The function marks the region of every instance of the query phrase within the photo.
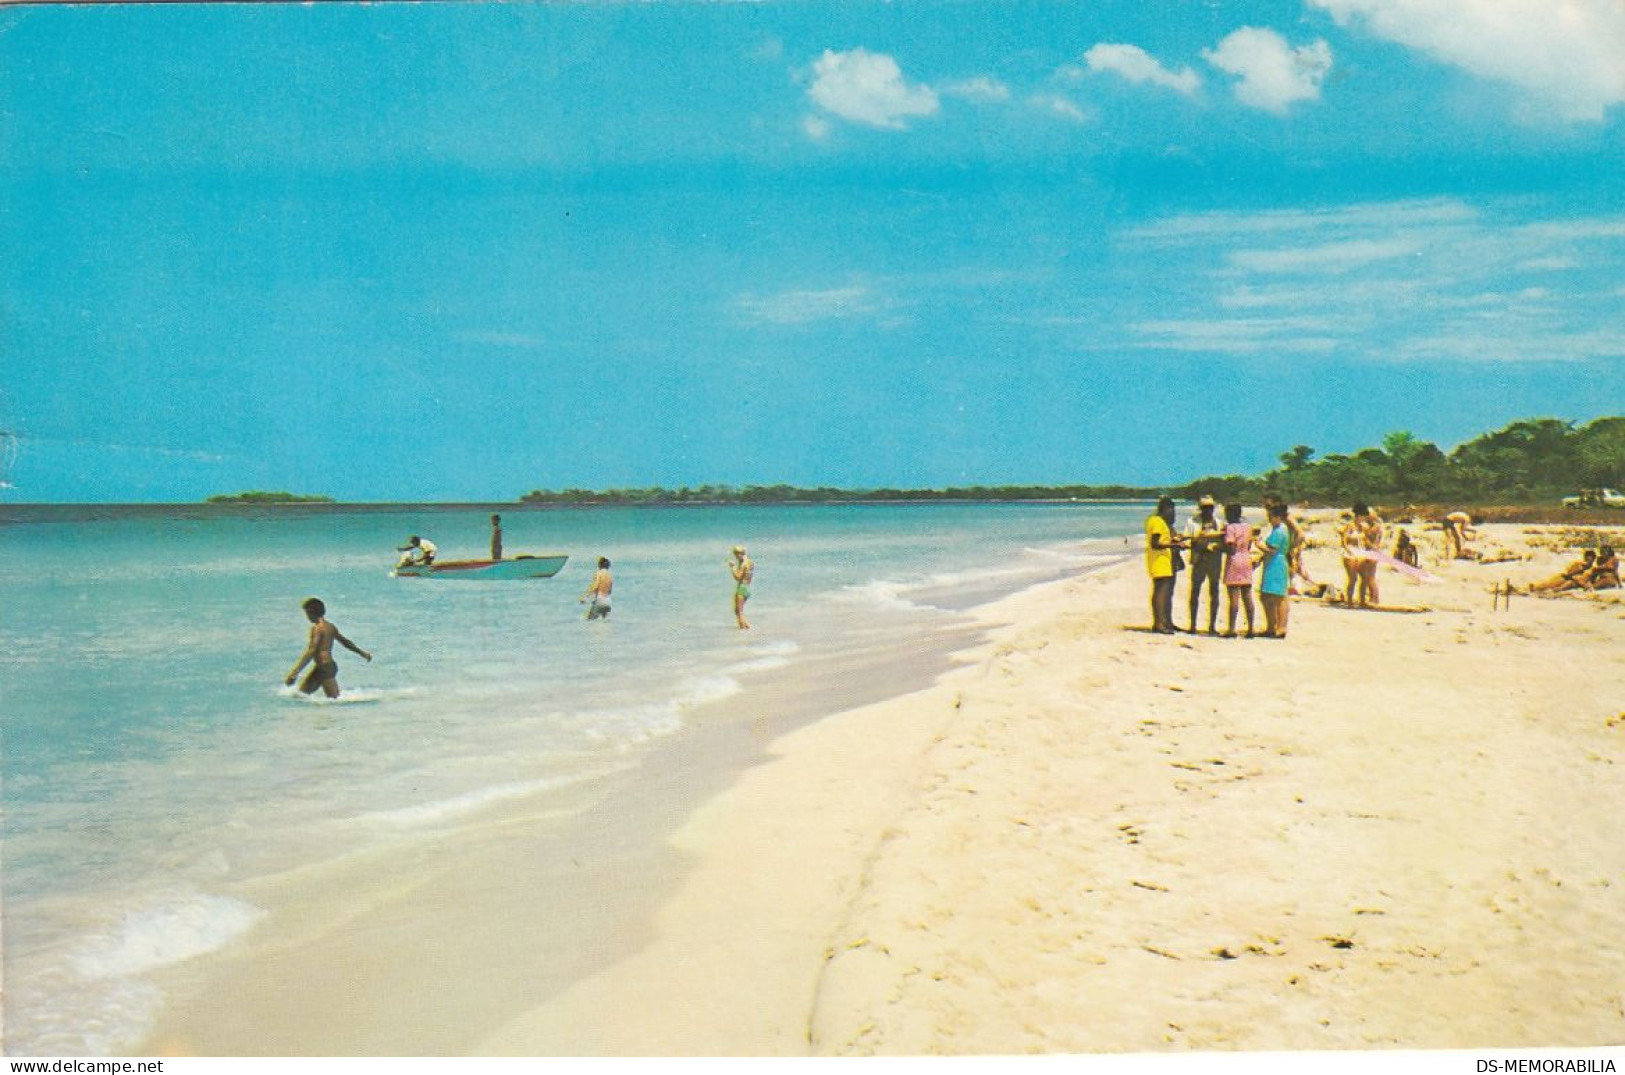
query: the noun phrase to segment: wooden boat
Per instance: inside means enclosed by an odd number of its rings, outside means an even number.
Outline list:
[[[498,581],[552,577],[562,569],[568,558],[566,554],[546,554],[542,555],[524,555],[498,560],[470,560],[436,561],[428,565],[415,564],[397,566],[392,574],[397,577],[448,579],[463,579],[479,581]]]

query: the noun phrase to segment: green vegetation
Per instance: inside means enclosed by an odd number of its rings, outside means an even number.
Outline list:
[[[242,493],[217,495],[209,497],[206,502],[212,504],[287,504],[332,503],[332,498],[313,495],[301,495],[283,492],[247,491]]]
[[[1125,486],[978,486],[942,489],[902,489],[844,490],[826,487],[809,488],[782,485],[738,487],[711,485],[673,490],[656,487],[634,489],[533,491],[520,498],[523,504],[633,505],[640,506],[715,504],[848,503],[860,502],[1115,499],[1143,499],[1157,494],[1157,490]]]
[[[1296,502],[1344,504],[1358,499],[1390,503],[1536,504],[1555,501],[1582,488],[1619,485],[1625,477],[1625,417],[1606,417],[1578,429],[1572,422],[1548,418],[1522,420],[1462,444],[1448,453],[1404,430],[1386,435],[1380,448],[1367,448],[1353,455],[1332,454],[1316,461],[1313,448],[1301,444],[1279,456],[1281,466],[1258,477],[1228,476],[1204,478],[1174,492],[1194,496],[1208,491],[1221,500],[1257,501],[1266,490]]]
[[[775,485],[738,487],[711,485],[673,490],[656,487],[634,489],[531,491],[520,502],[535,505],[655,505],[723,504],[1145,499],[1164,493],[1190,499],[1208,492],[1223,501],[1257,502],[1269,491],[1295,502],[1342,505],[1359,499],[1388,504],[1461,503],[1484,505],[1553,503],[1582,488],[1625,486],[1625,417],[1607,417],[1577,429],[1573,422],[1547,418],[1521,420],[1446,452],[1404,430],[1388,434],[1378,446],[1349,455],[1331,454],[1317,460],[1312,447],[1300,444],[1279,456],[1281,466],[1258,476],[1209,476],[1172,489],[1116,485],[1020,486],[852,490]]]

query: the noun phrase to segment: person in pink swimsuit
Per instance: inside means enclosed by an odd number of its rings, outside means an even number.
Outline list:
[[[1254,637],[1254,605],[1252,591],[1254,578],[1253,549],[1256,535],[1253,526],[1242,521],[1242,505],[1233,503],[1226,506],[1223,545],[1225,555],[1223,574],[1228,596],[1227,609],[1228,629],[1224,637],[1236,637],[1238,604],[1246,609],[1247,637]]]

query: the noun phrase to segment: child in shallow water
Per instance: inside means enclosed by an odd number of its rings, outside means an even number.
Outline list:
[[[1254,571],[1252,552],[1255,536],[1254,528],[1242,520],[1242,505],[1233,503],[1226,506],[1223,545],[1225,558],[1223,570],[1223,580],[1227,589],[1227,614],[1228,628],[1225,637],[1235,637],[1237,621],[1238,605],[1245,608],[1248,638],[1254,636],[1254,606],[1252,594]]]

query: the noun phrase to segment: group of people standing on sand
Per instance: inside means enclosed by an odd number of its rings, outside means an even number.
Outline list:
[[[1257,637],[1253,591],[1256,583],[1265,621],[1263,637],[1284,638],[1287,632],[1291,579],[1301,574],[1302,531],[1290,518],[1286,502],[1266,497],[1267,529],[1262,535],[1244,519],[1240,503],[1227,504],[1220,522],[1214,497],[1203,495],[1197,502],[1197,512],[1177,534],[1174,500],[1163,496],[1146,522],[1146,563],[1151,582],[1152,632],[1163,634],[1178,633],[1172,617],[1177,575],[1186,568],[1185,553],[1190,553],[1189,633],[1197,633],[1201,600],[1205,592],[1208,604],[1207,633],[1217,635],[1218,593],[1221,582],[1227,593],[1227,628],[1222,637],[1237,638],[1238,615],[1245,613],[1246,638]]]
[[[371,663],[372,655],[349,640],[326,616],[326,605],[318,598],[310,597],[301,605],[311,625],[306,648],[285,680],[286,686],[293,686],[307,665],[312,666],[298,689],[306,695],[321,691],[329,698],[338,698],[342,692],[337,682],[338,666],[332,655],[334,645],[339,644]],[[600,556],[591,582],[578,598],[578,603],[588,605],[585,618],[589,621],[610,618],[614,582],[610,559]],[[742,630],[751,628],[744,615],[756,566],[742,545],[734,545],[727,564],[733,583],[732,605],[738,628]],[[418,535],[410,535],[407,544],[398,550],[403,553],[399,566],[432,564],[438,551],[434,543]],[[491,560],[502,560],[502,532],[500,515],[492,514]]]

